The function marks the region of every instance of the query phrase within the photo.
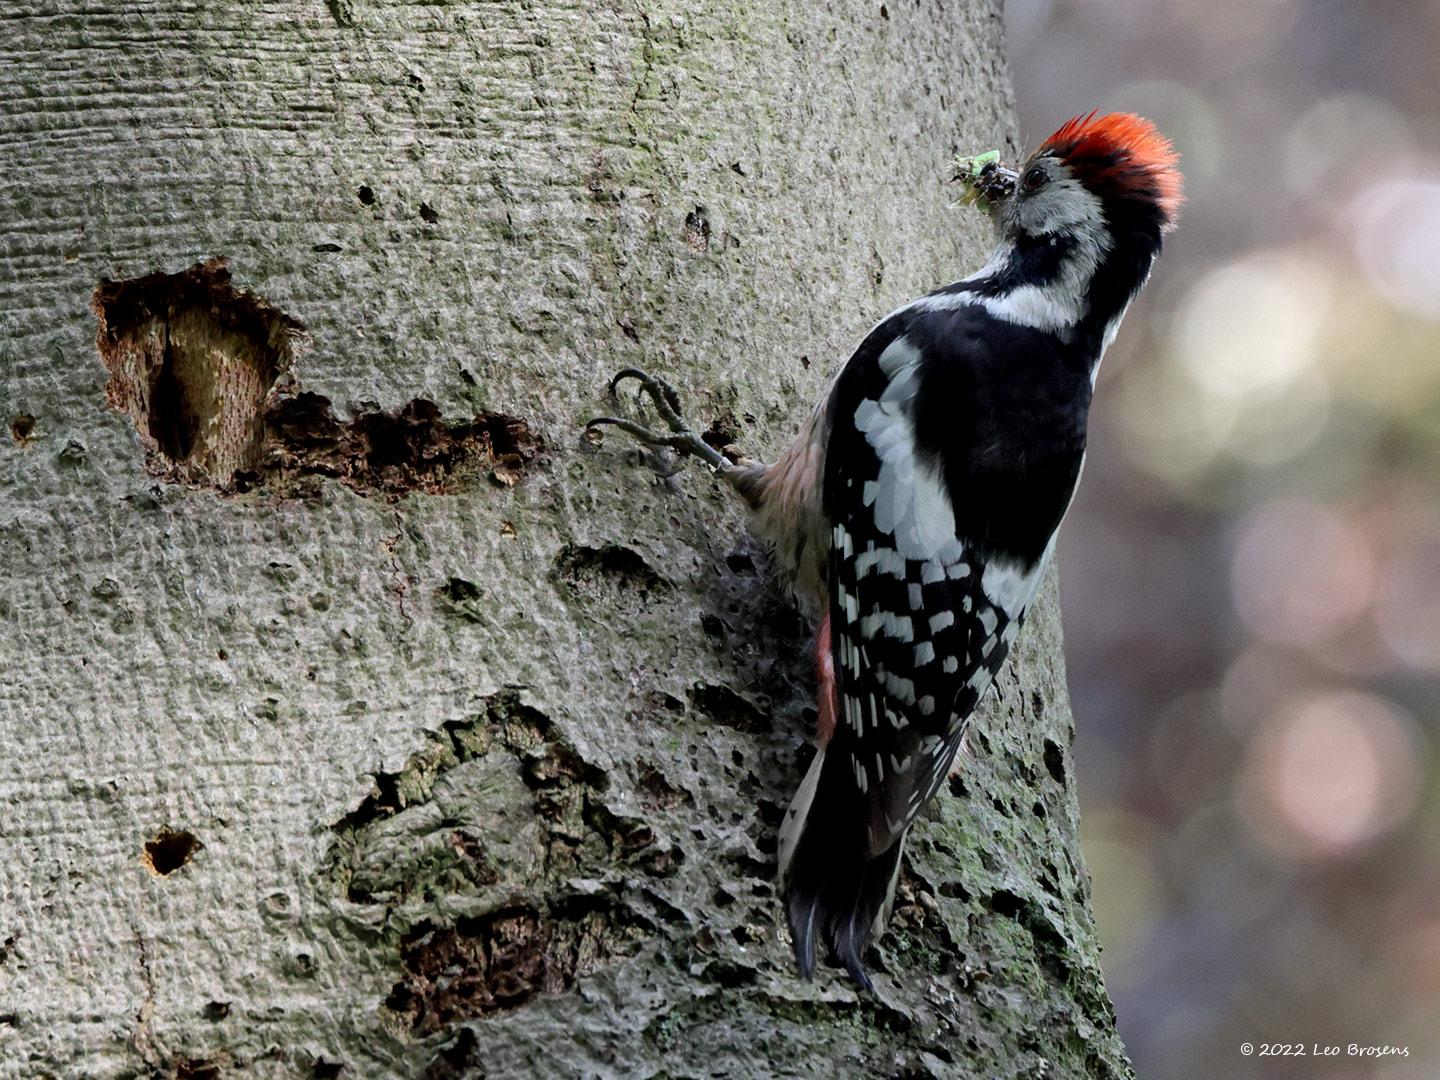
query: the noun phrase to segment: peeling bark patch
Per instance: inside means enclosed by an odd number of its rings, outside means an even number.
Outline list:
[[[621,863],[664,877],[678,867],[680,855],[667,845],[658,844],[651,826],[640,818],[618,815],[607,808],[602,797],[610,779],[604,771],[586,762],[572,747],[552,734],[548,717],[520,703],[513,692],[505,691],[491,699],[482,713],[472,720],[452,722],[427,735],[427,745],[412,755],[400,771],[375,773],[373,789],[359,805],[332,826],[339,840],[332,852],[333,874],[353,902],[373,902],[378,894],[372,881],[357,879],[353,858],[372,826],[430,801],[443,776],[464,764],[503,753],[511,755],[524,786],[529,789],[533,812],[541,824],[546,866],[558,877],[582,870],[599,872]],[[444,835],[445,859],[433,859],[425,870],[450,888],[484,886],[503,880],[488,860],[487,837],[479,831],[450,829]],[[396,893],[432,886],[436,882],[386,882],[386,891]],[[513,882],[521,888],[534,882]]]
[[[506,487],[515,485],[543,448],[543,442],[523,420],[496,413],[481,413],[468,420],[446,421],[435,403],[417,397],[395,411],[368,410],[345,422],[337,417],[328,398],[311,392],[275,397],[264,416],[264,453],[255,467],[235,477],[239,491],[262,484],[292,491],[308,477],[333,478],[361,495],[395,498],[414,491],[443,495],[454,491],[469,478],[486,471],[493,482]]]
[[[264,484],[284,495],[302,494],[315,478],[333,478],[361,495],[395,498],[410,492],[450,493],[471,477],[486,474],[500,486],[514,486],[544,445],[523,420],[488,411],[467,419],[445,420],[437,404],[418,397],[393,410],[363,409],[349,421],[338,418],[328,397],[297,390],[290,375],[295,345],[305,332],[303,325],[258,297],[234,288],[225,260],[214,259],[177,274],[156,274],[120,282],[101,282],[91,301],[98,320],[97,347],[110,376],[105,392],[109,406],[131,418],[139,434],[147,471],[165,480],[243,492]]]
[[[508,691],[494,697],[474,720],[449,722],[436,731],[427,733],[425,747],[411,755],[400,771],[374,773],[372,790],[357,807],[331,827],[336,832],[357,831],[408,808],[428,801],[439,777],[444,773],[487,752],[497,743],[519,756],[544,750],[550,727],[549,717],[519,702],[517,694]]]
[[[444,724],[397,772],[376,774],[373,791],[335,826],[328,876],[350,902],[384,910],[380,923],[398,934],[401,974],[385,1004],[406,1029],[424,1034],[463,1019],[521,1006],[536,995],[565,992],[581,976],[614,957],[630,955],[655,931],[656,919],[648,890],[634,890],[637,873],[654,879],[675,873],[681,853],[658,839],[648,819],[614,812],[604,802],[609,776],[556,734],[548,717],[520,701],[518,690],[506,690],[489,698],[477,716]],[[437,919],[435,911],[463,910],[463,919]],[[436,821],[435,804],[443,805],[445,817]]]
[[[387,1008],[404,1018],[416,1034],[429,1034],[463,1020],[519,1007],[539,995],[570,991],[576,979],[600,967],[608,958],[633,953],[643,935],[615,909],[603,904],[594,910],[549,916],[531,907],[510,908],[441,928],[423,925],[404,937],[399,948],[405,973],[386,1000]]]
[[[148,869],[157,876],[168,877],[187,863],[204,846],[191,832],[162,829],[145,844],[142,858]]]
[[[255,295],[234,288],[225,259],[213,259],[176,274],[159,273],[124,281],[103,281],[94,291],[91,304],[98,320],[97,349],[110,374],[105,393],[111,407],[131,418],[140,436],[148,472],[170,481],[227,485],[236,472],[253,466],[261,454],[264,403],[278,377],[290,369],[295,340],[304,333],[303,325]]]

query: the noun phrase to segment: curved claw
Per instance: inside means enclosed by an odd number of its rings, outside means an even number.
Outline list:
[[[598,416],[588,420],[585,426],[586,431],[605,426],[613,426],[625,431],[646,444],[657,444],[665,437],[657,435],[641,425],[624,418],[605,416]]]
[[[661,435],[625,418],[602,416],[590,419],[585,426],[587,430],[605,426],[616,427],[652,447],[664,447],[674,450],[682,455],[692,455],[700,458],[716,471],[723,471],[732,467],[727,459],[699,436],[683,427],[670,435]]]
[[[618,371],[609,383],[609,393],[613,400],[618,397],[618,390],[622,382],[628,379],[634,379],[651,399],[667,424],[677,433],[687,430],[678,393],[667,381],[637,368],[629,367]]]

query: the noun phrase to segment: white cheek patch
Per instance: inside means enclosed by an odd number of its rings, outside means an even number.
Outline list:
[[[1013,204],[1016,223],[1028,234],[1040,236],[1063,232],[1087,236],[1103,231],[1105,223],[1103,204],[1099,198],[1062,168],[1061,175],[1057,175],[1038,193],[1020,198]]]

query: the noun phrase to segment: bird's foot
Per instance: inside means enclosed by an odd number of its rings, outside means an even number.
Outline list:
[[[668,433],[657,432],[627,418],[614,416],[596,416],[586,424],[586,431],[615,426],[651,448],[667,448],[683,456],[693,456],[702,460],[716,472],[728,476],[738,468],[693,430],[683,416],[678,394],[667,381],[636,368],[624,368],[613,377],[609,386],[609,397],[618,404],[620,386],[627,380],[635,381],[643,393],[649,397],[659,415],[669,429]]]

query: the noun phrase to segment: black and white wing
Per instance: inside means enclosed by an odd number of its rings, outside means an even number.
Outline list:
[[[946,777],[975,707],[1003,663],[1032,599],[1079,469],[1083,446],[1065,436],[1022,449],[990,436],[998,428],[986,411],[1004,404],[1005,391],[991,385],[998,350],[1014,350],[1043,367],[1056,360],[1030,331],[1001,331],[968,308],[934,310],[904,309],[876,328],[853,357],[833,389],[831,435],[825,459],[822,504],[830,529],[826,582],[837,706],[837,727],[794,802],[798,827],[782,839],[782,873],[800,968],[809,973],[817,933],[860,983],[867,982],[859,954],[889,905],[906,829]]]
[[[912,321],[877,354],[870,377],[837,387],[836,408],[853,409],[854,425],[837,424],[827,459],[824,505],[832,529],[827,581],[838,708],[837,729],[827,754],[846,759],[858,799],[865,807],[866,850],[875,857],[892,846],[943,781],[965,733],[971,713],[1005,659],[1033,595],[1042,565],[1005,556],[962,532],[954,507],[965,498],[965,475],[947,474],[945,445],[929,445],[916,433],[919,395],[935,388],[934,366],[962,366],[948,372],[955,422],[946,439],[967,444],[976,425],[965,416],[975,394],[953,384],[966,376],[964,362]]]

